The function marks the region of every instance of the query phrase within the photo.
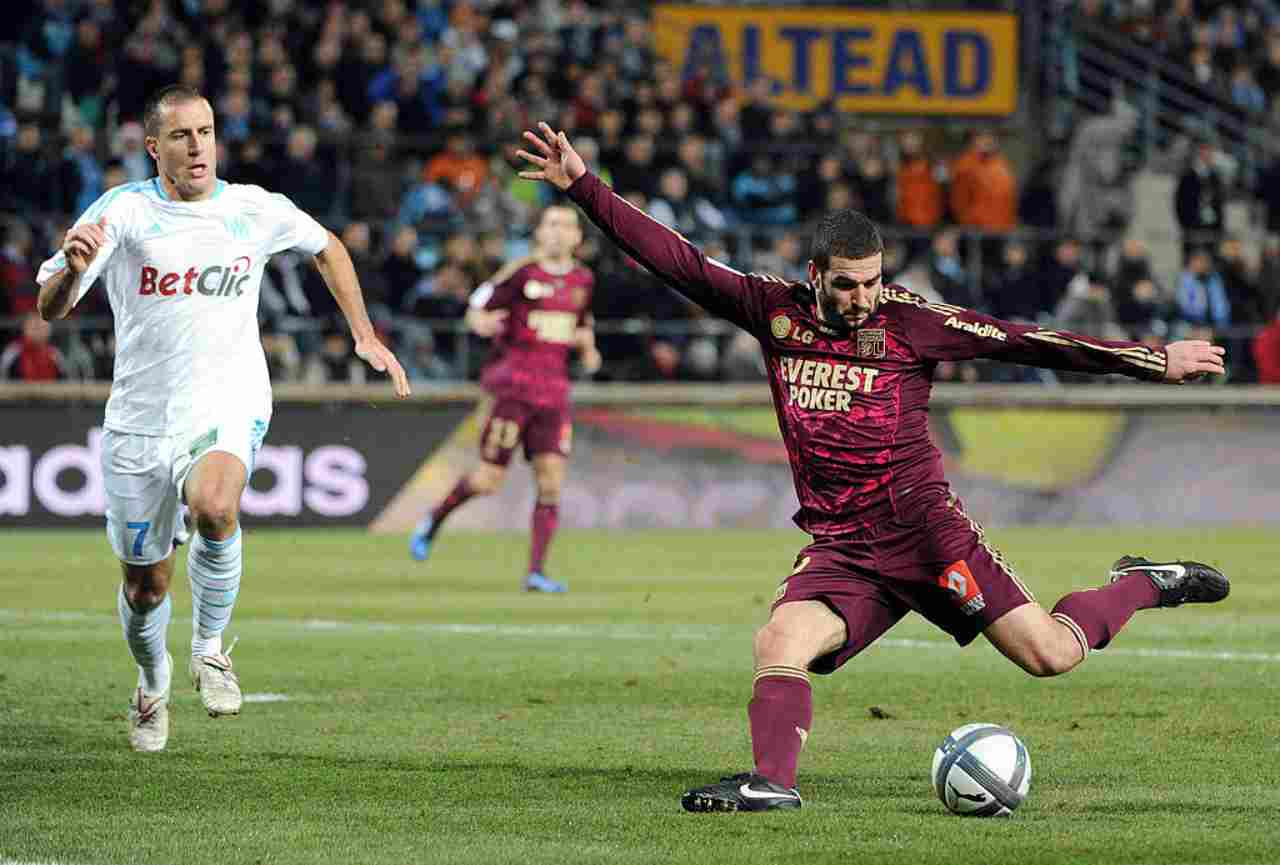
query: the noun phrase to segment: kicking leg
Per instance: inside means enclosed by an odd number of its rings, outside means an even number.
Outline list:
[[[991,624],[983,633],[1000,651],[1033,676],[1051,676],[1067,672],[1082,662],[1090,650],[1106,647],[1136,611],[1162,606],[1176,606],[1185,602],[1209,603],[1221,600],[1229,593],[1229,583],[1224,575],[1209,566],[1194,562],[1153,563],[1145,559],[1127,556],[1114,563],[1109,584],[1099,588],[1071,593],[1061,599],[1049,615],[1035,603],[1018,607]]]
[[[238,593],[243,569],[242,536],[238,520],[238,508],[247,478],[246,465],[233,453],[212,450],[200,458],[186,479],[185,496],[195,527],[188,553],[188,571],[192,594],[193,630],[189,671],[210,717],[239,714],[242,702],[241,689],[227,650],[223,651],[222,634],[229,623]]]

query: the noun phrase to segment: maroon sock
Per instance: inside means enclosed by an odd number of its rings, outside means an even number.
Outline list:
[[[1080,640],[1090,648],[1103,649],[1119,632],[1135,611],[1158,606],[1159,594],[1151,579],[1143,572],[1132,572],[1126,574],[1115,582],[1100,588],[1072,593],[1062,598],[1053,609],[1052,615],[1069,626]]]
[[[558,504],[544,504],[540,503],[535,506],[532,516],[532,537],[529,567],[529,573],[542,573],[543,565],[547,550],[558,527]]]
[[[748,710],[756,772],[774,783],[790,788],[795,786],[798,760],[812,724],[812,692],[806,671],[797,667],[774,665],[760,668],[755,675],[753,694]]]
[[[469,483],[469,478],[464,475],[457,483],[449,494],[435,509],[432,513],[432,526],[428,536],[433,537],[451,512],[475,495],[475,491]]]

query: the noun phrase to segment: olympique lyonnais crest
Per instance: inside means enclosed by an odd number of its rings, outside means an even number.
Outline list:
[[[871,358],[884,358],[886,353],[886,344],[885,329],[879,329],[858,330],[857,349],[857,356]]]
[[[771,330],[774,337],[778,339],[783,339],[787,337],[791,330],[792,323],[788,316],[780,314],[772,318],[771,323]]]

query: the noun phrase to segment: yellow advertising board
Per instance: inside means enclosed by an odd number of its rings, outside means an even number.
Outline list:
[[[777,104],[806,111],[829,99],[840,110],[857,112],[995,116],[1012,114],[1018,106],[1018,16],[1001,13],[949,13],[870,11],[835,7],[784,9],[655,5],[653,19],[657,51],[685,76],[702,72],[742,86],[762,76],[770,79]]]

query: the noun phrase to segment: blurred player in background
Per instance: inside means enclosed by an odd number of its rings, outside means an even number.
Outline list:
[[[101,275],[113,312],[117,349],[111,393],[106,407],[102,450],[108,538],[125,574],[116,602],[126,640],[138,667],[138,681],[129,705],[129,740],[136,751],[161,751],[168,739],[168,703],[173,663],[166,646],[175,541],[181,533],[181,503],[189,507],[194,528],[187,553],[194,622],[188,669],[210,717],[238,714],[243,696],[221,636],[230,619],[242,574],[242,545],[237,508],[272,415],[271,390],[256,317],[263,268],[273,254],[297,247],[310,253],[352,329],[356,353],[377,370],[389,373],[400,398],[409,395],[407,379],[395,356],[375,337],[349,255],[340,240],[282,195],[217,179],[217,153],[213,109],[201,93],[179,84],[159,90],[145,107],[145,147],[157,166],[158,177],[113,188],[97,200],[67,232],[60,251],[40,267],[38,305],[44,319],[64,318]]]
[[[410,553],[415,560],[426,560],[437,533],[450,513],[473,496],[492,494],[501,486],[514,451],[520,445],[533,468],[536,491],[529,564],[523,587],[526,591],[565,592],[567,585],[546,576],[544,562],[558,523],[558,509],[572,437],[570,398],[569,352],[578,350],[584,372],[592,375],[602,364],[596,347],[590,305],[594,275],[572,257],[584,238],[576,208],[555,204],[542,211],[534,236],[534,256],[510,264],[474,291],[465,322],[479,336],[493,339],[493,349],[480,380],[495,402],[480,437],[480,465],[461,478],[447,497],[422,519],[410,539]]]
[[[757,337],[764,353],[781,434],[787,447],[800,506],[795,521],[813,537],[777,590],[769,621],[756,633],[753,696],[748,708],[755,769],[685,793],[681,804],[692,812],[800,808],[796,779],[797,760],[813,723],[810,672],[831,673],[872,643],[914,609],[965,646],[980,634],[1032,676],[1056,676],[1079,665],[1092,649],[1106,647],[1136,610],[1225,599],[1230,585],[1220,572],[1196,562],[1162,562],[1125,555],[1112,566],[1108,586],[1068,594],[1046,613],[967,514],[943,477],[941,456],[928,435],[927,408],[936,363],[985,357],[1056,369],[1126,374],[1142,380],[1178,382],[1223,371],[1223,349],[1202,341],[1173,342],[1162,350],[1008,322],[955,306],[933,303],[882,280],[883,243],[872,221],[852,210],[831,211],[822,219],[814,235],[806,282],[738,272],[714,260],[619,197],[588,170],[565,136],[540,123],[541,135],[524,133],[534,152],[519,152],[532,167],[520,176],[549,182],[566,192],[614,242],[673,288]]]

